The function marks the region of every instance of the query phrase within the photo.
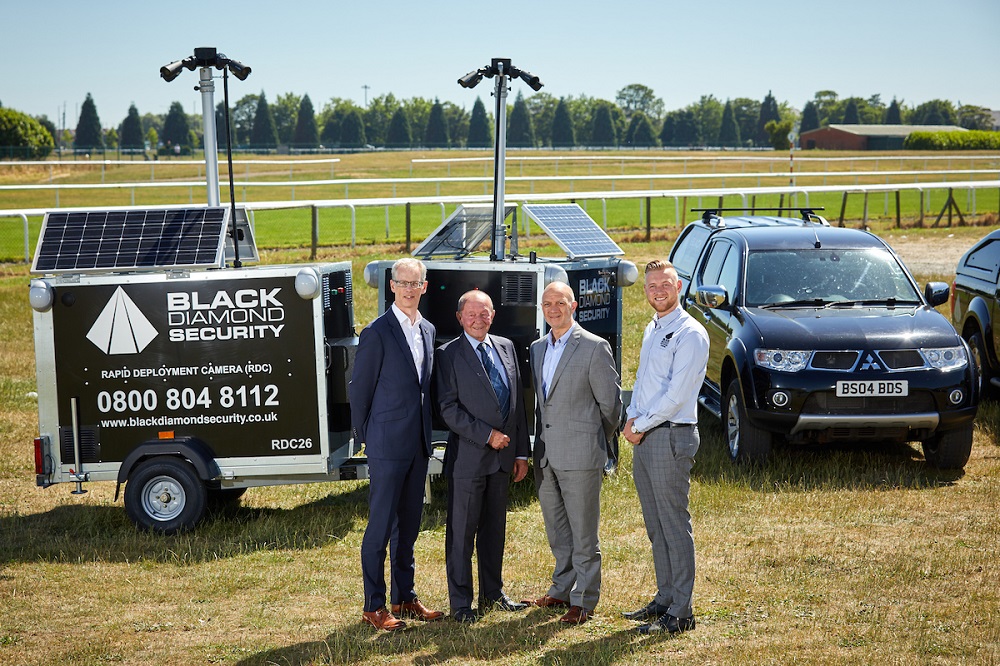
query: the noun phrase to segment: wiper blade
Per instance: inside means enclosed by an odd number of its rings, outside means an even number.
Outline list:
[[[835,302],[820,298],[813,299],[804,299],[798,300],[782,301],[765,304],[758,306],[763,309],[782,308],[809,307],[827,307]]]
[[[904,300],[891,298],[885,299],[864,299],[841,301],[832,302],[829,307],[842,307],[865,306],[886,306],[891,307],[900,306],[919,305],[921,301],[913,300]]]

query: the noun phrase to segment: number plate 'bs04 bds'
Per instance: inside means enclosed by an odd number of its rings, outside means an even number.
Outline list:
[[[836,385],[836,397],[851,397],[855,396],[864,397],[881,397],[885,396],[904,397],[908,395],[908,382],[904,380],[880,380],[876,381],[838,381]]]

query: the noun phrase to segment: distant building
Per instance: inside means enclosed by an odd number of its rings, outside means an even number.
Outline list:
[[[935,132],[954,131],[968,131],[961,127],[950,125],[873,125],[851,124],[831,124],[827,126],[804,132],[799,136],[800,147],[804,149],[849,150],[855,151],[874,150],[894,150],[903,148],[903,142],[910,133],[921,131]]]
[[[990,110],[991,120],[991,129],[994,131],[1000,131],[1000,111],[996,110]]]

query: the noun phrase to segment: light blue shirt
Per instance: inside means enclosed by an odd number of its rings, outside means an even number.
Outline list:
[[[560,338],[553,340],[551,329],[546,336],[547,344],[543,359],[542,370],[542,383],[543,397],[547,397],[548,389],[552,382],[553,376],[556,369],[565,349],[571,332],[577,324],[573,322],[570,327]]]
[[[635,419],[634,426],[639,432],[644,432],[667,422],[696,425],[698,397],[706,373],[709,347],[709,340],[704,327],[679,307],[671,312],[659,318],[655,315],[644,331],[639,363],[631,402],[627,410],[627,417]]]
[[[468,342],[471,344],[477,358],[481,359],[479,351],[479,345],[484,344],[489,353],[490,357],[496,368],[500,371],[499,374],[505,386],[509,387],[509,383],[504,365],[497,351],[491,343],[488,335],[481,343],[473,337],[463,331],[463,334]]]

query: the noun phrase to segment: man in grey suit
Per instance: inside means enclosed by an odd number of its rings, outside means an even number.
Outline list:
[[[601,555],[599,542],[600,502],[601,485],[608,456],[608,441],[616,435],[621,413],[620,380],[608,341],[583,329],[573,318],[577,305],[572,289],[565,283],[555,282],[545,288],[542,299],[543,315],[551,331],[530,346],[530,363],[537,404],[534,454],[535,480],[549,544],[556,561],[551,586],[546,594],[529,602],[537,606],[569,608],[559,620],[569,624],[581,624],[589,620],[599,600],[601,580]]]
[[[511,600],[503,591],[502,566],[505,538],[509,479],[519,482],[526,476],[529,445],[520,370],[513,343],[505,338],[488,334],[495,314],[491,298],[485,292],[473,290],[459,298],[457,317],[463,328],[463,334],[440,348],[435,359],[436,370],[434,383],[440,416],[450,431],[445,456],[444,472],[449,481],[447,503],[446,544],[446,568],[451,609],[455,621],[472,624],[478,617],[472,609],[473,591],[472,558],[474,547],[478,556],[480,609],[497,608],[509,611],[523,610],[527,605]]]

